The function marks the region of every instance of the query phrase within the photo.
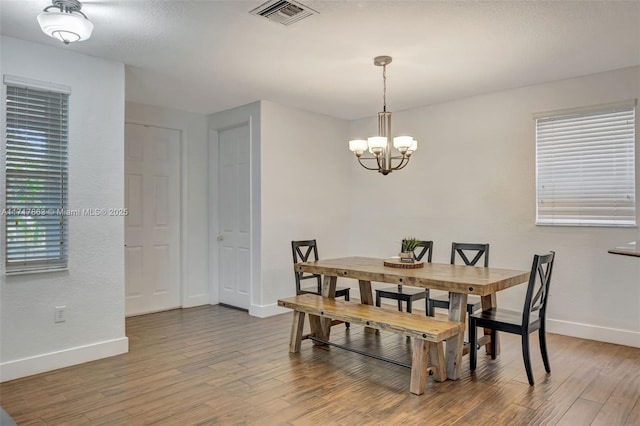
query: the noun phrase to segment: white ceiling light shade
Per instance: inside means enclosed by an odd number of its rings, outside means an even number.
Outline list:
[[[394,147],[402,153],[406,152],[413,144],[414,140],[411,136],[399,136],[393,138],[393,143]]]
[[[93,23],[80,11],[82,7],[81,3],[77,0],[52,0],[52,5],[45,8],[37,17],[38,22],[43,32],[49,36],[57,39],[67,44],[78,41],[86,40],[90,37],[94,27]],[[59,10],[50,10],[54,8]]]
[[[349,141],[349,149],[357,155],[362,155],[368,148],[368,144],[367,140],[364,140],[361,139],[357,140],[353,140]]]
[[[386,136],[374,136],[368,138],[368,145],[370,152],[376,155],[382,153],[387,146],[388,141]]]

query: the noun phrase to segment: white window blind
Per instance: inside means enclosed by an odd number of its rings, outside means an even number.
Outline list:
[[[67,267],[67,199],[68,177],[67,167],[68,125],[68,94],[36,89],[8,84],[6,88],[6,203],[4,212],[6,229],[6,273],[39,270],[61,269]]]
[[[612,226],[636,226],[635,175],[635,105],[603,107],[596,111],[584,111],[541,118],[536,119],[537,214],[536,224],[545,225]]]

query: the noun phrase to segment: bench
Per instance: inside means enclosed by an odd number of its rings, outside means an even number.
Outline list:
[[[464,333],[465,324],[404,312],[393,311],[370,305],[342,301],[311,294],[305,294],[277,301],[279,306],[295,310],[291,329],[289,353],[299,353],[303,338],[304,314],[309,314],[311,334],[307,337],[315,342],[329,344],[350,350],[351,349],[328,342],[332,320],[342,321],[408,336],[414,338],[411,366],[376,356],[375,358],[406,366],[411,368],[410,392],[417,395],[424,394],[427,376],[432,374],[437,382],[446,380],[443,340]],[[368,354],[353,350],[364,355]]]

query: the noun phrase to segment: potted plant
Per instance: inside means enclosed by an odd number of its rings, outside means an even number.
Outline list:
[[[419,245],[419,240],[413,237],[406,237],[402,240],[401,247],[401,251],[400,255],[401,261],[408,262],[414,262],[414,249]]]

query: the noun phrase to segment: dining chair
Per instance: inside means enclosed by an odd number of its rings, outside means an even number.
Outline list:
[[[481,327],[491,329],[491,358],[496,359],[496,336],[498,331],[521,335],[522,351],[525,368],[530,386],[535,384],[531,368],[529,344],[529,334],[537,330],[539,334],[539,343],[544,366],[547,373],[551,373],[547,350],[546,337],[546,310],[548,299],[550,282],[556,253],[552,251],[544,255],[534,255],[524,305],[522,312],[496,308],[492,308],[469,316],[470,357],[470,370],[475,371],[477,363],[477,327]]]
[[[483,267],[489,267],[489,249],[490,245],[487,243],[482,244],[472,243],[462,243],[452,242],[450,264],[456,264],[457,256],[468,266],[476,266],[480,259],[484,258]],[[434,308],[450,309],[449,296],[446,294],[441,296],[429,297],[427,301],[427,315],[434,316]],[[481,309],[482,305],[480,297],[469,294],[466,309],[469,315]]]
[[[375,290],[376,294],[376,306],[380,307],[382,298],[397,300],[398,306],[398,310],[402,312],[402,302],[405,302],[407,306],[407,312],[412,312],[412,303],[415,301],[428,298],[428,294],[429,290],[424,288],[406,287],[408,286],[396,285],[398,286],[384,288]],[[419,241],[414,250],[414,254],[415,260],[419,261],[423,259],[426,254],[427,257],[427,262],[431,262],[432,258],[433,245],[433,241]]]
[[[302,272],[295,271],[296,291],[296,295],[308,293],[322,295],[322,274],[309,274]],[[298,263],[302,262],[315,261],[319,260],[317,244],[316,239],[310,240],[292,241],[293,263]],[[335,297],[344,297],[346,301],[350,301],[350,288],[346,287],[336,287],[336,293]],[[309,288],[302,288],[301,280],[316,279],[316,286]]]
[[[322,274],[309,274],[302,272],[294,271],[296,287],[296,295],[306,294],[304,293],[322,295]],[[302,262],[315,261],[319,260],[317,243],[315,239],[312,240],[291,241],[294,264]],[[350,288],[336,286],[335,297],[344,297],[345,302],[350,300]],[[302,288],[301,280],[316,279],[316,287]],[[349,323],[345,323],[346,327],[349,328]]]

